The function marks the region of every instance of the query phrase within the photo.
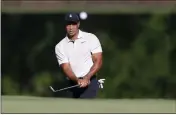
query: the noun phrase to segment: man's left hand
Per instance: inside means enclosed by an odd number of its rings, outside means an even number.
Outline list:
[[[81,87],[82,88],[86,87],[90,84],[90,80],[87,78],[83,78],[81,82],[80,88]]]

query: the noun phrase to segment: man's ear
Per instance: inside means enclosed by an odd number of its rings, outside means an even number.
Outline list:
[[[80,26],[80,22],[78,22],[78,29]]]

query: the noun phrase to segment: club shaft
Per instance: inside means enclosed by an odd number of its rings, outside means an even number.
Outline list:
[[[57,90],[56,89],[56,93],[58,91],[60,91],[72,88],[79,86],[80,85],[75,85],[73,86],[72,86],[64,88]]]
[[[72,85],[74,86],[67,87],[57,90],[56,90],[50,86],[50,89],[54,92],[62,91],[68,89],[80,86],[78,85]]]

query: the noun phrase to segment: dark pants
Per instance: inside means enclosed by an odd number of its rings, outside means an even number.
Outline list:
[[[90,81],[90,83],[87,87],[83,88],[77,87],[70,89],[71,93],[72,93],[72,97],[75,98],[95,98],[98,92],[99,86],[97,78],[96,78],[94,75]],[[70,85],[75,85],[75,83],[71,81],[70,80]]]

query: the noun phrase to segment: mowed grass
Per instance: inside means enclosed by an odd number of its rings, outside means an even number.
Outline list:
[[[172,100],[152,99],[98,99],[88,100],[60,98],[43,98],[39,97],[19,96],[2,96],[2,113],[176,113],[176,100]]]

